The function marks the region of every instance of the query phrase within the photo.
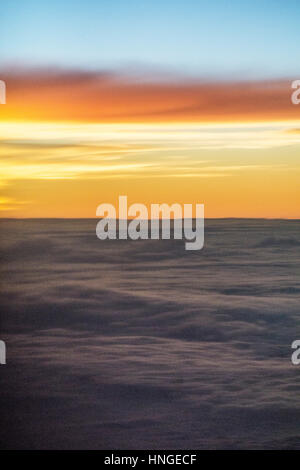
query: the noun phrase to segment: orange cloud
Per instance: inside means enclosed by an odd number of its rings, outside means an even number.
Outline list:
[[[7,82],[7,104],[0,109],[0,117],[4,120],[97,122],[101,123],[158,122],[246,122],[295,120],[300,118],[300,107],[291,104],[291,81],[286,80],[251,82],[220,82],[206,83],[199,80],[170,80],[164,79],[159,82],[151,79],[139,79],[115,73],[63,71],[50,69],[52,70],[28,70],[0,71],[0,77]]]

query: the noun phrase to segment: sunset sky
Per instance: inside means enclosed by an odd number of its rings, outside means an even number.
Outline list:
[[[5,80],[7,88],[7,104],[0,106],[0,217],[95,217],[96,207],[103,202],[117,203],[118,195],[128,195],[128,203],[204,203],[206,217],[247,217],[300,218],[300,107],[291,103],[291,81],[300,79],[299,60],[299,28],[300,6],[298,1],[260,1],[244,2],[219,0],[208,3],[203,1],[84,1],[47,2],[14,0],[0,5],[0,79]]]

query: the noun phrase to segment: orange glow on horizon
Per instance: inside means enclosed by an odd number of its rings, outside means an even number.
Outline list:
[[[0,119],[8,121],[46,121],[112,123],[174,123],[179,122],[212,123],[283,121],[299,119],[299,111],[296,106],[291,106],[291,81],[283,80],[248,82],[217,82],[209,83],[193,80],[186,81],[180,80],[155,82],[150,80],[144,81],[115,74],[88,72],[38,71],[2,72],[1,76],[7,82],[7,104],[1,108]]]
[[[129,203],[138,202],[146,204],[149,209],[151,203],[205,203],[205,217],[300,218],[300,168],[299,161],[300,139],[300,108],[290,103],[291,88],[288,81],[231,83],[169,82],[139,82],[110,74],[55,72],[7,74],[3,76],[7,83],[7,104],[0,107],[0,217],[94,217],[98,204],[105,202],[117,205],[119,195],[127,195]]]

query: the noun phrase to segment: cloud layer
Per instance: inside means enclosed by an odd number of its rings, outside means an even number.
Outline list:
[[[4,111],[4,118],[19,120],[70,121],[111,123],[116,122],[222,122],[275,121],[299,118],[299,110],[291,104],[291,80],[250,81],[234,82],[220,80],[212,82],[197,79],[187,79],[167,76],[163,78],[138,74],[134,75],[122,72],[49,69],[12,69],[1,71],[1,75],[7,84],[7,104]]]
[[[299,448],[299,370],[291,364],[291,342],[299,337],[299,221],[207,221],[204,251],[186,253],[183,241],[99,241],[95,235],[95,220],[3,221],[1,225],[1,276],[5,281],[1,289],[1,338],[7,342],[7,366],[1,368],[1,448],[170,448]]]

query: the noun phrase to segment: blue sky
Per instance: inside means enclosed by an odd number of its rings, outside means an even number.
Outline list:
[[[199,0],[169,1],[71,0],[59,1],[11,0],[0,6],[1,23],[0,40],[0,65],[14,64],[31,65],[57,65],[65,67],[95,68],[137,66],[155,67],[203,76],[260,78],[267,77],[295,77],[299,71],[300,2],[296,0],[253,1],[249,2],[220,0],[208,2]]]

